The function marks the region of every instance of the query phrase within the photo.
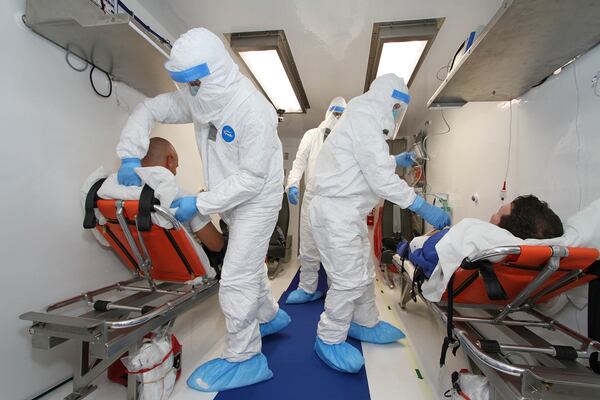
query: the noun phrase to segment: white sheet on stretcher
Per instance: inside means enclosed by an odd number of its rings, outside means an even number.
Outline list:
[[[142,181],[142,186],[124,186],[119,184],[117,180],[117,174],[111,173],[103,167],[98,167],[86,180],[82,186],[81,193],[82,206],[84,207],[87,194],[94,183],[103,178],[107,178],[98,191],[98,197],[105,199],[139,200],[144,183],[154,190],[155,197],[159,200],[161,207],[168,209],[174,214],[175,209],[170,209],[171,202],[184,194],[177,184],[175,176],[168,170],[162,167],[146,167],[134,168]],[[209,216],[203,216],[198,214],[187,224],[183,224],[188,231],[195,232],[199,230],[211,221]],[[207,277],[212,278],[217,275],[211,266],[207,256],[203,249],[196,241],[191,240],[203,265],[207,267]],[[152,213],[151,217],[154,224],[167,229],[173,227],[166,219]],[[91,229],[92,233],[101,244],[108,247],[110,245],[96,229]],[[101,225],[107,221],[96,208],[96,217]]]
[[[454,271],[458,268],[465,257],[471,257],[485,250],[495,247],[509,245],[561,245],[575,247],[592,247],[600,249],[600,198],[574,216],[568,219],[564,226],[564,235],[557,238],[541,240],[535,239],[523,240],[515,237],[509,232],[488,222],[470,218],[464,219],[450,229],[448,233],[436,244],[436,251],[439,257],[439,262],[431,276],[422,286],[423,296],[434,303],[440,300]]]

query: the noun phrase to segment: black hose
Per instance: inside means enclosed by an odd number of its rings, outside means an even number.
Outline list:
[[[101,97],[106,98],[110,97],[112,93],[113,87],[112,81],[109,74],[101,69],[92,64],[92,68],[90,70],[89,78],[91,86],[96,94]],[[109,82],[109,89],[108,94],[103,94],[99,92],[95,86],[93,79],[93,73],[95,69],[97,69],[103,72],[107,75],[106,76]]]

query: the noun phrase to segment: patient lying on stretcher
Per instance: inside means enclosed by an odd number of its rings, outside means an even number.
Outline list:
[[[562,236],[564,232],[561,220],[547,204],[533,195],[519,196],[511,202],[500,207],[498,211],[490,217],[489,223],[505,230],[517,238],[524,239],[548,239]],[[425,276],[429,279],[438,263],[439,259],[435,245],[448,233],[451,228],[433,231],[423,236],[414,238],[410,244],[409,260],[415,265],[421,267]]]
[[[440,301],[450,278],[466,257],[471,257],[483,251],[499,246],[522,245],[555,245],[600,248],[600,198],[562,224],[554,212],[543,202],[533,196],[522,196],[500,209],[488,222],[467,217],[451,228],[427,237],[418,237],[411,242],[412,256],[411,261],[425,270],[429,278],[421,287],[424,297],[433,302]]]
[[[178,186],[175,177],[178,164],[178,154],[170,142],[162,138],[155,137],[150,139],[147,155],[141,161],[142,167],[135,169],[143,182],[154,189],[155,195],[163,207],[168,209],[173,200],[185,195]],[[219,253],[224,253],[225,242],[223,236],[216,228],[209,217],[198,214],[188,224],[184,224],[185,228],[192,232],[198,241],[203,245],[205,252],[199,247],[198,252],[204,263],[216,267],[214,260],[219,258]],[[98,191],[98,197],[105,199],[138,200],[143,187],[118,185],[117,173],[109,174],[102,166],[89,176],[82,188],[82,201],[84,202],[90,187],[95,182],[102,178],[107,178]],[[152,214],[153,222],[158,225],[165,227],[171,224],[159,217]],[[92,230],[99,242],[108,246],[103,237]],[[213,270],[209,275],[215,275]]]

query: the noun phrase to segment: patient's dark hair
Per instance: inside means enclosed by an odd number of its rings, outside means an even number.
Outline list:
[[[539,200],[535,195],[527,195],[518,197],[512,201],[511,214],[502,216],[498,226],[511,232],[515,236],[524,239],[532,238],[539,239],[545,239],[562,236],[564,232],[561,220],[550,208],[546,202]]]

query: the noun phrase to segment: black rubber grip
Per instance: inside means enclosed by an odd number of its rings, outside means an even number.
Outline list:
[[[576,349],[570,346],[565,346],[553,345],[552,347],[555,349],[556,353],[555,358],[565,360],[576,360],[578,357]]]
[[[93,306],[95,310],[100,311],[108,311],[108,305],[111,303],[108,301],[102,300],[98,300],[94,302]]]
[[[479,340],[479,344],[482,351],[488,353],[494,353],[496,354],[501,352],[501,348],[499,342],[494,340]]]
[[[149,313],[150,312],[154,310],[156,308],[153,306],[143,306],[141,312],[143,314]]]

